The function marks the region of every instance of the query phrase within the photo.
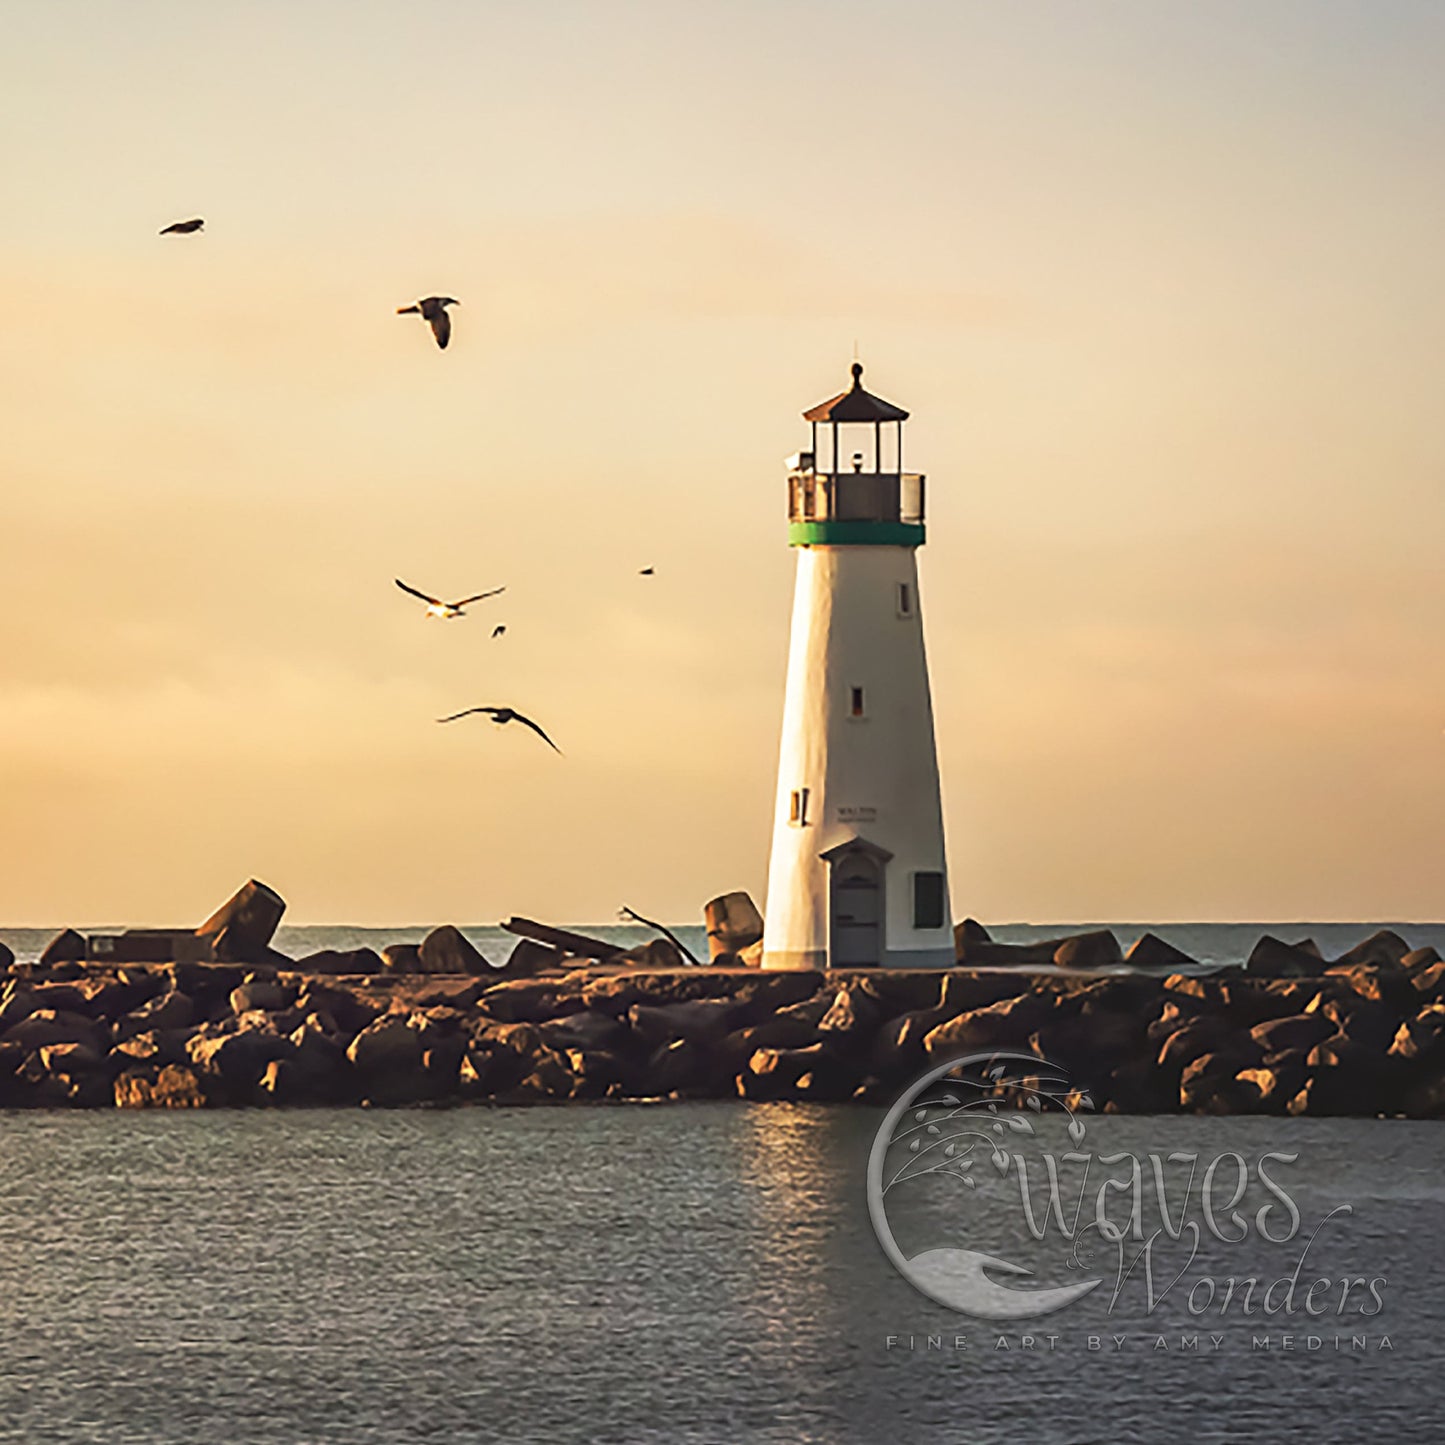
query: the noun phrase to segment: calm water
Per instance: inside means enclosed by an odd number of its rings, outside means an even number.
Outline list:
[[[1135,923],[1025,924],[988,925],[997,941],[1023,943],[1101,927],[1111,927],[1125,950],[1145,931],[1153,931],[1203,964],[1241,963],[1264,932],[1293,941],[1311,936],[1329,959],[1337,956],[1380,928],[1393,928],[1414,947],[1432,945],[1445,956],[1445,923],[1362,923],[1191,923],[1148,925]],[[392,942],[419,942],[428,930],[426,926],[371,928],[344,926],[281,927],[275,940],[278,948],[296,958],[324,948],[382,947]],[[493,963],[503,963],[518,939],[494,925],[463,926],[463,932]],[[0,926],[0,938],[23,960],[35,958],[60,927],[22,928]],[[562,924],[592,936],[629,946],[655,936],[649,929],[613,924]],[[706,958],[706,938],[701,925],[675,925],[674,930],[696,957]],[[115,931],[98,923],[90,931]]]
[[[397,1112],[9,1115],[1,1118],[0,1440],[49,1442],[397,1445],[408,1441],[645,1442],[1116,1441],[1176,1437],[1187,1442],[1441,1439],[1441,1314],[1445,1301],[1445,1126],[1378,1121],[1112,1120],[1110,1143],[1140,1151],[1291,1148],[1300,1155],[1291,1189],[1307,1222],[1348,1201],[1356,1213],[1310,1257],[1323,1274],[1351,1268],[1390,1280],[1385,1309],[1368,1333],[1391,1336],[1393,1353],[1253,1353],[1248,1324],[1215,1325],[1226,1341],[1217,1353],[1155,1352],[1154,1338],[1204,1332],[1172,1302],[1151,1320],[1127,1309],[1111,1319],[1085,1300],[1052,1319],[1053,1353],[994,1348],[997,1334],[919,1297],[882,1259],[863,1209],[864,1162],[879,1110],[690,1103],[686,1105]],[[887,1349],[888,1335],[959,1334],[974,1342],[970,1352]],[[1217,1259],[1217,1270],[1278,1269],[1242,1245]],[[1088,1353],[1087,1332],[1126,1335],[1122,1353]]]

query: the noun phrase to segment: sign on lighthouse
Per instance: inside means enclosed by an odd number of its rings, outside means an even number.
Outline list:
[[[883,967],[947,967],[954,961],[940,795],[916,556],[925,539],[924,476],[903,471],[902,425],[909,413],[864,390],[861,364],[853,363],[851,388],[803,414],[812,427],[812,449],[789,459],[789,540],[798,557],[763,943],[764,968]]]

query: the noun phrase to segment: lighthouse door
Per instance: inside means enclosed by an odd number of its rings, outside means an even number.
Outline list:
[[[847,855],[834,861],[830,873],[830,966],[835,967],[879,966],[880,962],[881,929],[882,865],[880,860],[863,851],[850,851]]]

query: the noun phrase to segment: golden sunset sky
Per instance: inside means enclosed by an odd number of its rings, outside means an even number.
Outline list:
[[[799,412],[843,387],[856,340],[871,389],[910,409],[908,461],[930,475],[930,534],[921,563],[956,916],[1004,920],[1440,919],[1445,860],[1445,437],[1439,386],[1445,351],[1445,8],[1432,3],[905,0],[441,3],[0,2],[0,277],[0,924],[193,923],[253,874],[284,893],[294,922],[601,921],[623,904],[675,921],[735,886],[763,901],[791,590],[782,458],[807,441]],[[462,622],[427,621],[392,577],[450,596],[507,585]],[[510,704],[541,720],[566,756],[518,728],[432,720],[472,704]],[[395,308],[434,291],[461,298],[449,351]],[[163,224],[204,215],[202,235],[159,238]]]

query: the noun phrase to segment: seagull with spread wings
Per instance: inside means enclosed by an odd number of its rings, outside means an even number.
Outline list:
[[[450,722],[474,714],[490,715],[496,724],[501,725],[514,721],[520,722],[536,733],[551,747],[560,754],[561,750],[537,723],[511,708],[485,707],[473,707],[437,720],[442,723]]]
[[[465,616],[464,609],[471,604],[506,591],[505,587],[501,587],[455,601],[448,602],[424,593],[408,585],[400,579],[394,579],[396,585],[405,592],[427,603],[426,612],[427,616],[449,619]]]
[[[431,296],[422,299],[410,306],[398,309],[396,314],[420,314],[430,325],[439,348],[445,349],[449,341],[451,329],[451,320],[445,309],[447,306],[461,304],[455,298],[435,296]]]
[[[192,234],[201,231],[205,223],[202,217],[170,224],[158,233],[162,235],[173,234]]]

